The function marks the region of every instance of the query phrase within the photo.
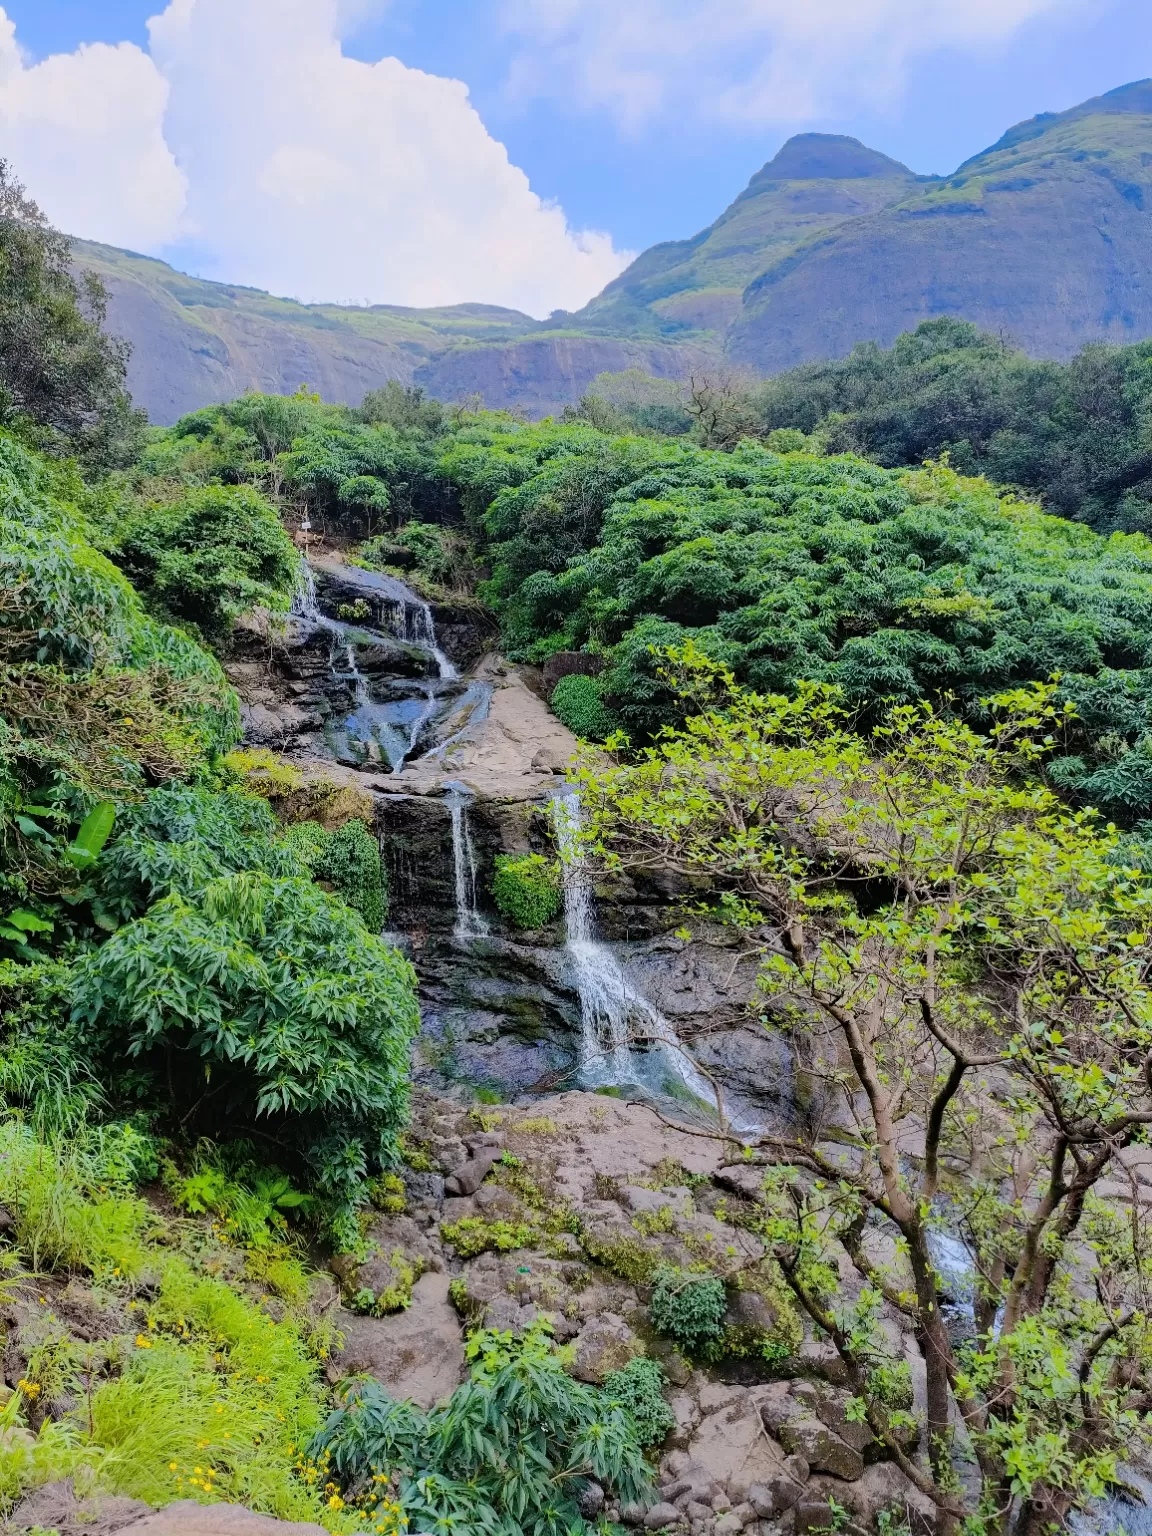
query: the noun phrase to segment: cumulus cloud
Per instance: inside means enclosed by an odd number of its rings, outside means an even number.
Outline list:
[[[66,228],[100,240],[147,249],[170,237],[178,226],[185,198],[185,180],[163,136],[162,125],[168,87],[146,54],[131,44],[86,46],[69,55],[57,55],[29,67],[22,58],[12,22],[0,8],[0,146],[45,212]]]
[[[1085,10],[1094,0],[627,0],[504,0],[503,20],[523,45],[510,73],[511,88],[520,95],[570,93],[586,105],[611,109],[622,123],[634,127],[666,110],[738,122],[799,124],[862,107],[882,108],[895,103],[914,59],[942,46],[979,49],[1004,43],[1026,22],[1061,11]]]
[[[18,53],[11,24],[0,9],[0,118],[11,160],[52,219],[68,231],[158,254],[179,241],[198,250],[203,274],[310,300],[431,305],[469,300],[510,305],[541,316],[555,307],[577,308],[620,271],[628,259],[604,233],[571,231],[560,208],[542,201],[485,128],[462,83],[410,69],[393,57],[366,64],[343,55],[340,29],[372,12],[379,0],[173,0],[149,25],[151,51],[93,46],[28,67]]]

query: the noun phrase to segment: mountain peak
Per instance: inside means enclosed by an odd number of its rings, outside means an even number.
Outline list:
[[[791,136],[778,152],[752,179],[750,186],[762,181],[912,177],[913,173],[905,166],[849,136],[811,132]]]
[[[1059,124],[1097,115],[1141,115],[1152,116],[1152,79],[1145,78],[1119,87],[1060,112],[1041,113],[1010,128],[994,145],[973,159],[1035,139]]]

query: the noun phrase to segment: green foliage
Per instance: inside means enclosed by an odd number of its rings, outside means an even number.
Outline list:
[[[708,892],[711,909],[758,951],[766,1022],[814,1042],[813,1072],[856,1104],[861,1133],[844,1156],[803,1130],[760,1143],[769,1163],[757,1229],[799,1306],[836,1346],[857,1413],[894,1452],[922,1430],[932,1479],[924,1486],[943,1513],[976,1529],[993,1506],[1017,1527],[1035,1511],[1083,1507],[1116,1480],[1118,1462],[1146,1421],[1138,1394],[1152,1377],[1152,1352],[1144,1310],[1144,1218],[1118,1209],[1108,1188],[1152,1117],[1152,1005],[1145,980],[1152,950],[1152,883],[1124,857],[1121,835],[1090,812],[1070,812],[1035,776],[1064,719],[1051,684],[989,698],[987,736],[923,703],[893,706],[869,732],[832,689],[804,683],[797,697],[754,695],[690,650],[677,658],[671,678],[686,702],[712,692],[713,702],[627,762],[582,770],[583,838],[615,868],[658,866]],[[943,1319],[944,1288],[934,1266],[934,1228],[954,1221],[976,1258],[971,1336],[960,1346]],[[903,1309],[926,1340],[927,1408],[922,1425],[909,1414],[908,1382],[879,1325],[885,1300]],[[952,1426],[962,1414],[975,1452],[974,1484],[957,1486]],[[838,1254],[847,1250],[867,1282],[850,1303],[841,1293]],[[866,1225],[884,1232],[893,1259],[877,1264],[861,1249]],[[903,1126],[924,1126],[923,1151],[913,1164],[902,1155]]]
[[[276,821],[266,802],[235,788],[213,791],[201,785],[175,784],[156,789],[122,812],[115,837],[106,849],[93,880],[93,907],[102,926],[111,928],[139,914],[151,904],[174,893],[194,900],[210,882],[244,871],[259,871],[284,880],[312,872],[291,838],[278,839]]]
[[[509,1333],[479,1332],[468,1342],[471,1376],[444,1404],[424,1414],[410,1404],[393,1402],[375,1381],[355,1383],[308,1449],[321,1475],[333,1477],[348,1496],[371,1515],[395,1492],[410,1529],[451,1529],[458,1536],[578,1536],[591,1530],[577,1507],[581,1492],[592,1478],[623,1504],[639,1502],[649,1493],[649,1478],[633,1419],[623,1406],[565,1373],[563,1357],[551,1348],[544,1329],[537,1323],[517,1342]]]
[[[61,478],[47,461],[0,435],[0,684],[5,702],[0,731],[0,833],[8,844],[21,843],[19,857],[36,857],[33,835],[16,821],[17,800],[48,805],[65,820],[81,821],[97,800],[117,801],[138,794],[146,783],[187,776],[208,753],[228,750],[239,735],[238,705],[217,664],[187,637],[150,619],[122,574],[88,542],[78,505],[58,499]]]
[[[884,351],[873,343],[859,344],[844,360],[806,365],[774,376],[752,392],[751,402],[762,425],[811,433],[819,450],[860,452],[889,466],[912,466],[947,452],[961,472],[1028,488],[1061,514],[1084,521],[1101,531],[1152,531],[1152,486],[1148,477],[1145,442],[1152,411],[1152,347],[1146,341],[1123,347],[1092,343],[1066,364],[1033,360],[1018,349],[962,320],[940,319],[924,322]]]
[[[303,1158],[319,1192],[329,1200],[340,1242],[359,1241],[350,1218],[368,1172],[391,1161],[407,1109],[408,1047],[418,1023],[414,973],[406,960],[371,933],[347,906],[302,879],[278,879],[252,872],[223,876],[187,897],[175,891],[119,931],[76,969],[74,1016],[92,1051],[109,1062],[132,1062],[121,1091],[135,1090],[150,1104],[162,1095],[183,1125],[209,1134],[256,1126],[281,1143],[284,1157]]]
[[[379,844],[362,821],[354,819],[345,823],[331,834],[316,872],[317,878],[328,879],[348,904],[360,913],[367,927],[375,934],[382,929],[386,913],[383,871]]]
[[[95,275],[73,273],[71,241],[50,227],[37,206],[28,197],[6,161],[0,164],[0,422],[54,453],[75,455],[96,471],[129,461],[138,446],[146,418],[142,411],[133,411],[126,387],[128,344],[103,332],[107,295]]]
[[[466,505],[484,522],[493,573],[483,592],[499,611],[506,645],[515,656],[538,661],[558,649],[591,648],[608,659],[597,682],[607,708],[641,739],[676,717],[677,702],[658,676],[654,653],[690,639],[757,689],[786,690],[805,678],[833,683],[867,709],[879,698],[916,699],[950,693],[977,720],[986,692],[1059,673],[1062,692],[1077,704],[1078,722],[1068,726],[1062,773],[1078,794],[1129,818],[1152,800],[1143,739],[1152,732],[1152,556],[1144,539],[1115,535],[1109,539],[1000,495],[986,482],[962,478],[942,464],[915,473],[882,469],[859,458],[776,452],[747,441],[733,452],[713,452],[680,442],[606,437],[581,424],[500,428],[487,422],[460,429],[442,461]]]
[[[442,1239],[453,1247],[461,1258],[468,1259],[487,1251],[507,1252],[533,1245],[540,1237],[539,1229],[527,1222],[516,1222],[500,1219],[490,1221],[482,1217],[463,1217],[453,1223],[442,1223],[440,1230]]]
[[[26,1128],[10,1122],[0,1128],[0,1198],[15,1217],[17,1249],[36,1268],[92,1275],[125,1306],[137,1330],[135,1337],[59,1349],[50,1366],[60,1398],[71,1397],[81,1405],[32,1435],[22,1422],[27,1403],[41,1394],[49,1361],[30,1362],[28,1387],[7,1402],[0,1465],[0,1497],[10,1501],[31,1486],[82,1471],[97,1489],[162,1503],[181,1497],[242,1503],[284,1519],[321,1520],[322,1499],[295,1476],[296,1449],[321,1423],[318,1361],[310,1352],[306,1330],[291,1314],[279,1323],[223,1281],[199,1272],[172,1247],[172,1235],[152,1209],[132,1193],[124,1145],[82,1137],[64,1148],[38,1141]]]
[[[329,831],[316,822],[308,821],[294,824],[285,832],[284,840],[308,868],[315,879],[329,881],[345,901],[361,914],[371,931],[380,932],[386,915],[385,880],[379,845],[363,822],[353,818],[334,831]]]
[[[190,629],[219,646],[227,641],[235,618],[258,605],[277,612],[289,609],[300,561],[273,505],[251,485],[177,488],[171,498],[137,506],[117,529],[112,553],[157,616]]]
[[[654,1327],[675,1341],[686,1353],[705,1354],[721,1337],[727,1304],[724,1283],[713,1275],[686,1271],[677,1266],[665,1265],[658,1268],[653,1276],[649,1312]]]
[[[595,677],[578,674],[570,674],[560,679],[553,690],[550,701],[554,713],[577,736],[585,740],[604,741],[620,725],[605,706],[600,686]]]
[[[176,1206],[194,1215],[212,1213],[218,1217],[222,1234],[251,1249],[268,1249],[281,1242],[288,1232],[288,1215],[308,1210],[313,1202],[309,1195],[293,1187],[291,1180],[278,1169],[239,1160],[233,1151],[230,1156],[207,1144],[200,1145],[191,1173],[174,1179],[172,1191]]]
[[[493,898],[498,908],[517,929],[536,930],[555,919],[562,907],[563,899],[559,864],[539,854],[530,853],[523,855],[497,855],[492,886]]]
[[[660,1444],[676,1424],[675,1416],[663,1397],[664,1373],[658,1362],[639,1355],[621,1369],[610,1373],[604,1379],[602,1390],[608,1400],[619,1403],[627,1412],[635,1425],[637,1437],[642,1446],[647,1447]]]

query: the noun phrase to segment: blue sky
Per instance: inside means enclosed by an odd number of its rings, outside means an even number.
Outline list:
[[[989,4],[987,26],[977,18],[969,29],[938,23],[939,46],[885,38],[882,17],[854,80],[851,57],[836,51],[835,23],[783,46],[772,31],[775,0],[390,0],[352,0],[366,14],[341,28],[344,55],[369,62],[394,54],[410,70],[463,81],[490,137],[506,147],[511,164],[525,171],[534,194],[560,205],[572,230],[605,231],[617,252],[636,251],[658,240],[687,236],[711,221],[791,132],[809,129],[850,133],[923,172],[945,172],[998,137],[1007,126],[1040,110],[1056,110],[1152,72],[1152,7],[1147,0],[1015,0],[1017,23],[998,21],[1014,0]],[[145,21],[160,6],[139,0],[1,0],[27,63],[93,43],[149,45]],[[226,277],[227,252],[215,253],[212,217],[199,216],[193,234],[150,243],[210,275]],[[725,48],[694,72],[690,30],[680,53],[664,47],[661,20],[670,32],[724,14],[732,25]],[[985,0],[873,0],[878,12],[895,9],[892,29],[915,27],[923,9],[982,12]],[[654,19],[650,46],[635,36],[598,51],[617,11],[644,6]],[[779,45],[788,73],[750,98],[748,58]],[[547,7],[568,7],[575,19],[569,32],[552,30]],[[617,69],[644,76],[637,86],[600,83]],[[711,108],[729,88],[744,93],[736,107]],[[586,282],[604,275],[598,256],[584,263]],[[194,149],[172,150],[181,167],[196,161]],[[655,98],[640,110],[630,98],[647,91]],[[296,0],[322,9],[333,0]],[[819,0],[833,12],[840,0]]]

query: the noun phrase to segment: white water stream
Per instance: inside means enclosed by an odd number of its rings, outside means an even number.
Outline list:
[[[567,956],[581,1009],[580,1078],[590,1087],[632,1087],[654,1096],[693,1102],[716,1112],[716,1093],[682,1048],[672,1026],[649,1000],[630,985],[614,952],[596,937],[594,898],[579,843],[580,805],[578,794],[570,788],[552,799],[553,826],[562,861]]]
[[[454,934],[457,939],[467,940],[487,936],[491,930],[479,910],[477,899],[477,861],[469,823],[468,796],[458,790],[451,790],[448,796],[453,842],[456,918]]]
[[[418,748],[422,732],[439,709],[449,707],[452,695],[444,696],[433,681],[411,681],[407,696],[378,703],[359,668],[356,647],[381,631],[327,617],[319,606],[315,575],[307,559],[303,559],[290,617],[310,630],[322,629],[332,638],[331,663],[332,676],[350,686],[354,709],[336,728],[369,764],[386,759],[393,772],[399,772]],[[427,652],[435,661],[439,682],[458,680],[459,671],[438,644],[431,608],[395,578],[381,578],[379,623],[396,638]]]

